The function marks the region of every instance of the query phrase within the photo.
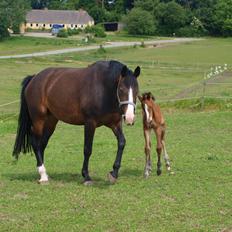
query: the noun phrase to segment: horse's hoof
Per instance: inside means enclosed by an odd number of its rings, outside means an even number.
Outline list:
[[[111,184],[115,184],[117,180],[117,178],[113,177],[111,173],[108,173],[108,178]]]
[[[87,180],[89,181],[85,181],[82,183],[86,186],[90,186],[93,185],[93,181],[91,180]]]
[[[157,174],[158,176],[161,175],[162,171],[161,170],[157,170]]]
[[[170,171],[171,169],[171,167],[169,166],[167,166],[167,171]]]
[[[37,183],[41,185],[48,185],[49,183],[49,181],[47,180],[38,180]]]

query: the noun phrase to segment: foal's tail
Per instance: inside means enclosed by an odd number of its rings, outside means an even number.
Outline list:
[[[26,153],[31,151],[31,128],[32,122],[29,113],[27,103],[25,97],[25,90],[27,86],[33,77],[34,76],[28,76],[22,81],[21,98],[21,103],[19,116],[18,121],[18,125],[16,138],[12,156],[13,155],[17,160],[20,153],[21,152]]]

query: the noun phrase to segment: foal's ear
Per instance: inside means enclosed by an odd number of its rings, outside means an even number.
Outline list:
[[[124,77],[126,76],[128,69],[126,65],[124,65],[121,71],[121,76]]]
[[[140,74],[141,69],[140,68],[138,65],[134,71],[134,76],[137,78]]]
[[[138,98],[141,103],[142,103],[143,97],[139,95],[138,94]]]

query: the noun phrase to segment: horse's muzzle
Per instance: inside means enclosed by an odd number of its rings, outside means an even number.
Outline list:
[[[136,121],[134,119],[136,118],[134,117],[127,117],[124,115],[123,117],[125,124],[130,126],[134,125],[134,121]]]

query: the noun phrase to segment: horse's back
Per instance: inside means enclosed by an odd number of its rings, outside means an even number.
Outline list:
[[[112,72],[110,69],[110,62],[104,61],[99,61],[85,68],[47,68],[36,75],[26,89],[26,97],[29,107],[38,114],[45,114],[48,112],[52,113],[57,119],[74,124],[83,124],[86,117],[93,116],[93,117],[98,116],[109,111],[112,113],[112,109],[113,105],[110,101],[112,93],[110,75]],[[107,87],[108,79],[110,84]]]

